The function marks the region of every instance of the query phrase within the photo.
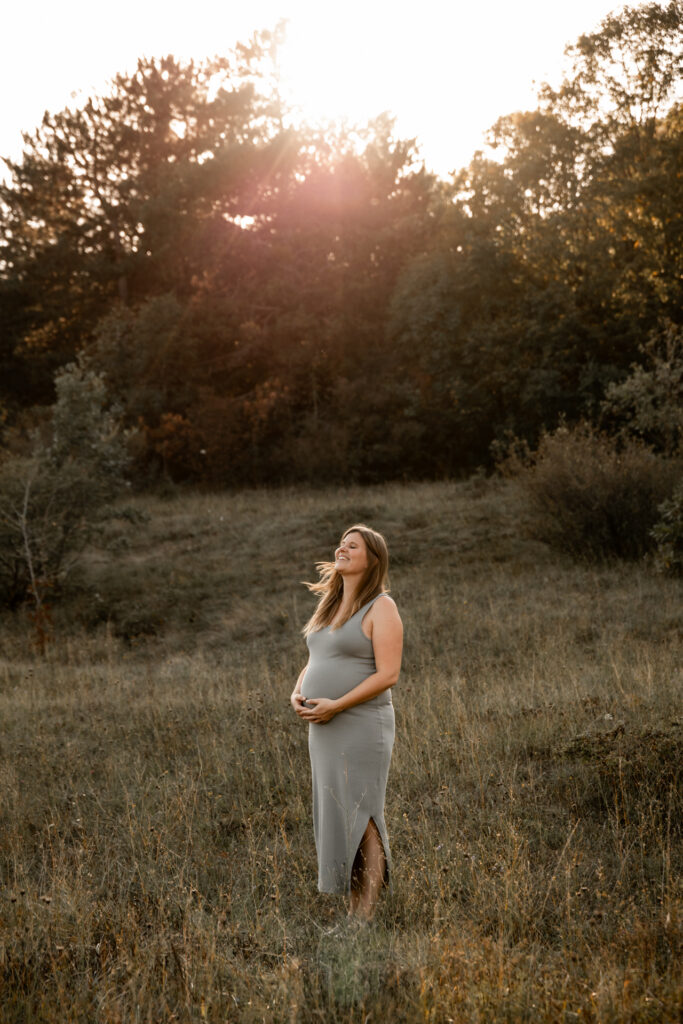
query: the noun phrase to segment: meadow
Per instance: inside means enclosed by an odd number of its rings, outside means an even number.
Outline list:
[[[105,526],[53,609],[53,635],[43,655],[35,649],[30,621],[20,613],[0,618],[0,1021],[4,1024],[43,1022],[396,1022],[674,1022],[682,1013],[682,660],[680,582],[656,575],[647,563],[580,564],[528,536],[523,505],[510,482],[475,478],[463,483],[132,498],[125,515]],[[329,556],[343,528],[359,520],[385,532],[392,556],[391,585],[407,629],[403,671],[394,692],[397,732],[386,809],[394,863],[394,884],[369,928],[335,937],[325,931],[345,913],[339,900],[317,894],[306,731],[289,707],[289,694],[306,655],[300,631],[313,603],[300,581],[314,578],[314,563]]]

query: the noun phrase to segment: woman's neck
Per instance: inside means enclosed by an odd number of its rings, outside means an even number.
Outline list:
[[[333,622],[337,621],[341,618],[347,618],[350,613],[359,590],[357,583],[343,579],[343,588],[339,603],[336,607],[333,617]]]
[[[353,581],[343,578],[343,589],[340,604],[340,608],[345,610],[352,607],[359,591],[359,581],[353,580]]]

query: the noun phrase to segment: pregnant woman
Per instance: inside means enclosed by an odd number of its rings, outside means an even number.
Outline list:
[[[396,604],[388,595],[388,549],[382,535],[363,525],[355,525],[344,532],[333,563],[318,563],[319,582],[306,585],[320,597],[315,611],[304,630],[309,650],[309,664],[302,670],[290,700],[297,715],[309,724],[309,750],[312,770],[314,831],[318,860],[318,887],[321,892],[349,894],[349,916],[364,921],[372,920],[382,885],[389,883],[391,862],[384,812],[385,791],[394,737],[394,714],[390,689],[397,681],[401,665],[403,630]]]

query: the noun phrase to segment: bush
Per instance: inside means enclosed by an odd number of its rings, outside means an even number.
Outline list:
[[[651,334],[648,343],[640,347],[644,364],[632,364],[630,376],[619,383],[613,382],[608,388],[601,408],[604,419],[618,429],[622,436],[635,437],[645,441],[667,456],[679,452],[683,443],[683,328],[670,323]]]
[[[683,576],[683,481],[680,481],[671,499],[663,502],[659,509],[661,518],[652,530],[652,535],[657,547],[657,564],[662,571],[675,575]]]
[[[613,440],[585,423],[572,429],[562,427],[543,436],[531,465],[520,465],[516,476],[530,506],[535,536],[572,555],[593,560],[600,560],[616,556],[629,559],[639,558],[654,545],[652,532],[659,517],[659,506],[673,494],[678,467],[675,462],[656,455],[641,442]]]
[[[127,460],[125,439],[117,427],[116,417],[106,407],[106,390],[102,377],[75,363],[60,371],[56,379],[57,399],[53,408],[47,439],[34,436],[32,452],[28,456],[6,455],[0,466],[0,602],[13,608],[30,599],[37,624],[44,620],[48,596],[60,584],[110,502],[120,489]]]

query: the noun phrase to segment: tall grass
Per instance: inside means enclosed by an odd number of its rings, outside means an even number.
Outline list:
[[[681,693],[680,584],[653,576],[642,566],[578,567],[521,536],[507,485],[472,483],[327,492],[257,493],[142,502],[149,521],[104,537],[55,620],[55,638],[45,658],[37,658],[17,618],[2,623],[0,678],[0,826],[2,830],[0,929],[0,1018],[3,1022],[260,1021],[674,1021],[681,1014]],[[311,600],[299,585],[349,522],[360,519],[387,532],[393,555],[393,590],[406,624],[406,664],[395,694],[397,733],[386,811],[395,865],[394,887],[369,929],[335,939],[324,932],[343,912],[337,900],[317,894],[306,734],[287,701],[306,654],[299,632]]]

